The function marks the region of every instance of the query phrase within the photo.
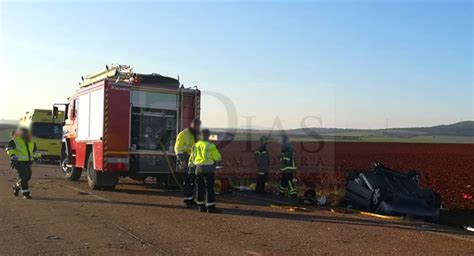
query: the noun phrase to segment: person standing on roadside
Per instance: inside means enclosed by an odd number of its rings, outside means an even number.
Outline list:
[[[174,147],[175,153],[177,157],[177,162],[178,166],[185,175],[184,186],[184,202],[188,208],[196,205],[194,200],[195,188],[195,181],[196,177],[195,173],[194,168],[190,168],[188,165],[191,150],[197,140],[200,131],[201,121],[198,119],[193,119],[190,124],[189,127],[180,132],[177,136],[176,142]]]
[[[266,183],[268,179],[269,163],[269,155],[267,149],[268,138],[266,136],[262,136],[260,139],[260,144],[255,153],[255,158],[258,170],[257,180],[256,184],[256,188],[255,192],[258,194],[264,194],[265,192],[265,183]]]
[[[221,156],[215,144],[209,142],[210,131],[205,128],[202,132],[202,138],[193,146],[189,162],[189,166],[195,166],[197,191],[197,202],[200,212],[217,213],[221,213],[222,211],[216,208],[215,193],[214,189],[215,181],[215,173],[217,162],[221,160]]]
[[[17,172],[19,178],[18,182],[13,185],[13,194],[17,197],[21,190],[24,199],[32,199],[30,192],[29,187],[29,181],[31,178],[32,172],[31,168],[33,161],[41,158],[41,154],[37,150],[36,143],[32,141],[31,136],[27,128],[20,128],[19,131],[18,136],[15,136],[9,143],[7,149],[7,153],[10,157],[12,162],[12,166]]]
[[[281,177],[279,195],[284,196],[288,194],[290,197],[295,198],[297,197],[297,192],[293,182],[293,176],[297,169],[295,158],[295,153],[291,144],[288,139],[287,135],[282,135],[282,149],[280,159],[281,166],[280,168],[282,176]]]

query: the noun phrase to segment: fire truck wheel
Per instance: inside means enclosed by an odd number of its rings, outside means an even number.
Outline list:
[[[62,147],[61,154],[60,165],[61,163],[61,173],[65,179],[73,181],[75,181],[79,180],[82,174],[82,168],[78,168],[73,166],[68,166],[68,155],[64,147]]]
[[[97,173],[95,169],[94,170],[93,155],[91,154],[88,159],[87,168],[87,175],[88,185],[92,190],[101,188],[97,185]]]
[[[89,187],[94,190],[100,189],[105,190],[111,190],[115,189],[115,186],[118,182],[118,176],[116,173],[104,172],[99,172],[94,169],[94,166],[93,155],[91,154],[88,160],[87,169],[87,178]]]

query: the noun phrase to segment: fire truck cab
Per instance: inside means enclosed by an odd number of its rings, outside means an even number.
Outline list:
[[[77,180],[81,177],[82,171],[86,172],[88,184],[92,189],[113,189],[121,176],[142,179],[152,176],[157,178],[158,184],[165,185],[177,180],[175,174],[176,159],[173,148],[177,133],[200,115],[200,91],[196,88],[184,88],[177,79],[153,73],[148,75],[135,73],[128,65],[113,65],[98,73],[82,78],[79,89],[68,99],[68,103],[64,104],[66,113],[64,121],[61,151],[61,171],[64,177],[69,180]],[[59,107],[55,106],[52,112],[57,112]]]

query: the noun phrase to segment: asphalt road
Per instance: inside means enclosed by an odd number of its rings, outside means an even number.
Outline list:
[[[350,214],[333,213],[324,209],[313,209],[309,212],[291,212],[286,209],[268,206],[274,199],[245,195],[218,197],[218,204],[225,212],[219,215],[200,213],[195,209],[185,209],[178,192],[161,191],[149,186],[125,180],[115,191],[90,191],[85,181],[69,182],[62,180],[56,166],[34,165],[31,184],[32,201],[11,195],[11,187],[17,176],[11,169],[3,151],[0,156],[0,255],[20,254],[57,255],[71,254],[150,255],[293,255],[328,254],[387,254],[474,255],[474,237],[469,232],[420,222],[390,221]]]

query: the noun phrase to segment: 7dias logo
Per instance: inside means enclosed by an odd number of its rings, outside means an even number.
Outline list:
[[[243,129],[237,129],[239,119],[236,108],[231,99],[221,93],[212,91],[202,91],[201,96],[209,96],[215,98],[223,105],[227,115],[227,129],[223,129],[226,136],[221,141],[217,135],[217,145],[221,148],[226,148],[233,140],[246,141],[247,145],[243,152],[254,152],[252,145],[254,141],[258,141],[257,135],[266,136],[275,141],[281,142],[279,138],[286,136],[290,138],[290,142],[299,144],[298,151],[308,153],[318,153],[325,147],[324,138],[311,127],[322,127],[323,124],[322,117],[318,116],[310,115],[303,117],[300,123],[300,128],[296,134],[293,134],[291,130],[285,130],[281,121],[278,115],[275,115],[271,129],[264,129],[258,130],[253,128],[253,124],[257,117],[258,116],[242,116],[244,123]]]
[[[257,116],[242,116],[244,123],[243,128],[238,129],[239,118],[236,107],[228,97],[220,93],[205,91],[201,95],[213,97],[218,100],[223,106],[227,115],[227,126],[232,128],[212,130],[217,146],[223,151],[225,166],[236,168],[243,172],[253,169],[254,161],[254,154],[256,149],[259,145],[259,139],[263,136],[269,138],[270,164],[273,168],[277,168],[280,163],[280,156],[283,138],[288,138],[296,154],[296,161],[299,168],[303,168],[305,172],[309,172],[313,171],[324,172],[334,169],[328,166],[333,166],[334,158],[334,154],[333,147],[326,147],[326,143],[323,136],[316,132],[319,129],[313,127],[322,127],[323,121],[322,117],[313,115],[304,116],[301,120],[299,129],[285,130],[282,122],[279,116],[275,115],[270,129],[257,129],[253,128],[257,120]]]

